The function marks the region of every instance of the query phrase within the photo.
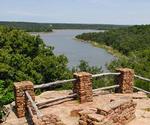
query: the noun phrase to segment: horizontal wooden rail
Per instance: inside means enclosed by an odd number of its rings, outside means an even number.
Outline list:
[[[114,85],[112,86],[103,87],[96,89],[94,89],[93,92],[104,90],[111,89],[119,87],[119,85]]]
[[[133,86],[133,88],[139,91],[141,91],[147,94],[150,94],[150,92],[147,91],[142,89],[135,86]]]
[[[50,87],[56,85],[63,84],[69,82],[73,82],[77,80],[75,79],[70,79],[68,80],[63,80],[52,82],[39,85],[35,85],[34,88],[35,89],[40,89]],[[103,73],[99,74],[96,74],[92,75],[92,78],[103,76],[112,75],[118,75],[121,73]]]
[[[73,94],[73,93],[70,95],[64,96],[59,98],[51,99],[44,102],[37,103],[35,104],[39,107],[43,105],[45,105],[49,103],[51,103],[65,99],[69,98],[73,98],[77,96],[77,94]],[[104,87],[92,90],[94,91],[92,92],[97,92],[97,91],[110,89],[119,87],[119,85],[114,85],[112,86]]]
[[[101,77],[101,76],[114,75],[120,75],[120,73],[102,73],[100,74],[96,74],[92,75],[92,78]]]
[[[38,107],[42,105],[43,105],[57,101],[62,100],[68,98],[73,98],[77,96],[77,94],[73,94],[65,96],[59,98],[51,99],[44,102],[36,103],[36,104]]]
[[[38,107],[40,109],[52,106],[58,105],[63,103],[66,102],[74,100],[74,98],[68,98],[54,102],[42,105]]]
[[[142,77],[138,75],[134,75],[135,77],[140,79],[146,81],[150,82],[150,79]]]
[[[34,109],[36,113],[39,118],[42,116],[43,116],[41,112],[39,110],[36,104],[33,100],[29,93],[27,92],[29,91],[25,91],[25,93],[28,99],[31,103],[31,104]]]
[[[71,79],[67,80],[64,80],[52,82],[39,85],[35,85],[34,88],[35,89],[40,89],[50,87],[52,86],[61,84],[69,82],[73,82],[77,79]]]

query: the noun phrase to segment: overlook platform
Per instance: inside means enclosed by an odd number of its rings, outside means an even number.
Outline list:
[[[147,96],[147,95],[142,92],[140,92],[129,94],[110,93],[107,91],[101,91],[99,94],[93,97],[93,102],[89,102],[81,104],[80,104],[78,100],[74,100],[68,99],[65,100],[52,103],[48,107],[44,107],[39,110],[44,114],[47,114],[52,113],[57,114],[64,124],[69,125],[78,125],[78,119],[79,121],[78,112],[84,109],[90,108],[94,110],[96,108],[109,103],[109,102],[113,100],[128,99],[133,99],[133,101],[137,103],[136,110],[135,112],[136,118],[134,119],[129,123],[126,125],[149,125],[150,121],[150,100]],[[27,121],[25,117],[18,119],[14,112],[14,108],[12,108],[14,105],[14,103],[6,106],[10,108],[11,108],[11,110],[10,114],[6,121],[1,125],[26,125],[30,124],[30,121]],[[60,97],[63,96],[69,95],[70,92],[73,92],[71,91],[47,91],[38,96],[36,96],[36,102],[44,102],[47,100]]]
[[[11,109],[10,115],[9,113],[7,120],[2,125],[149,125],[150,121],[150,98],[148,98],[150,92],[142,89],[134,85],[134,78],[136,78],[150,82],[150,79],[139,76],[134,74],[134,70],[127,68],[118,68],[116,73],[111,73],[91,74],[87,72],[80,72],[74,73],[74,79],[64,80],[57,81],[38,85],[34,85],[31,81],[23,81],[14,83],[14,89],[15,103],[7,106]],[[101,87],[102,88],[93,89],[92,80],[94,78],[105,76],[109,75],[115,75],[114,85]],[[43,92],[40,96],[35,96],[36,89],[40,89],[49,88],[53,86],[65,84],[66,83],[73,84],[72,91],[51,91]]]

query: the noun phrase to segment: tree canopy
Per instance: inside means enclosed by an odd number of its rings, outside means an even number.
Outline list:
[[[63,55],[58,56],[54,55],[53,50],[54,48],[50,46],[46,46],[42,40],[39,36],[33,36],[21,30],[13,29],[14,28],[2,27],[1,25],[0,30],[0,80],[3,82],[0,82],[0,100],[7,101],[2,103],[4,103],[4,104],[12,101],[13,97],[12,91],[13,87],[13,82],[17,82],[25,80],[29,80],[36,84],[44,83],[56,80],[66,79],[71,77],[71,74],[67,67],[68,59]]]

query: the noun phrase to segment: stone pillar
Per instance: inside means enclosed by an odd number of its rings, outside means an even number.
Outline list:
[[[19,119],[20,118],[25,116],[26,108],[29,103],[28,101],[27,103],[26,97],[24,92],[27,91],[28,91],[33,100],[35,100],[35,96],[33,83],[29,81],[21,81],[23,82],[18,82],[14,83],[14,93],[15,99],[16,113]]]
[[[89,102],[93,101],[93,96],[92,87],[92,83],[91,78],[92,80],[92,75],[90,73],[84,72],[77,72],[79,73],[74,73],[74,78],[75,78],[77,79],[74,84],[73,92],[76,93],[77,93],[77,95],[79,99],[80,103]]]
[[[120,72],[120,74],[117,78],[116,81],[119,86],[120,87],[116,89],[116,92],[123,93],[133,93],[133,89],[134,79],[134,70],[127,68],[120,68],[115,71]]]

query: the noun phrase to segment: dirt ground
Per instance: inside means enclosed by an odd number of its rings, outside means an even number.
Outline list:
[[[53,113],[59,116],[62,121],[67,125],[78,125],[78,121],[79,117],[71,113],[71,111],[78,110],[80,110],[88,108],[95,108],[105,104],[106,105],[111,101],[109,100],[128,99],[133,99],[136,103],[137,101],[136,114],[136,118],[127,125],[150,125],[150,98],[147,97],[144,93],[140,92],[132,94],[104,94],[103,92],[98,95],[99,96],[94,96],[94,98],[93,102],[83,103],[85,104],[79,104],[78,100],[68,100],[60,101],[53,103],[52,103],[48,106],[41,109],[39,110],[44,114],[46,114]],[[14,107],[14,103],[11,104],[6,106],[8,107],[12,110],[9,111],[11,111],[5,123],[1,124],[4,125],[26,125],[30,124],[30,121],[25,118],[21,118],[19,119],[15,116],[13,105]],[[57,98],[63,96],[67,95],[72,91],[47,91],[36,97],[36,102],[43,102],[49,99]]]

